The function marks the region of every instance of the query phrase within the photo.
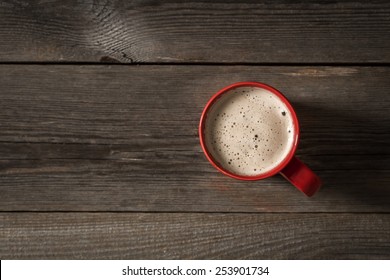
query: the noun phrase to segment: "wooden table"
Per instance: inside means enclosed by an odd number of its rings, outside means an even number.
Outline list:
[[[87,258],[110,259],[258,259],[390,259],[390,1],[188,1],[2,1],[0,8],[0,259],[83,259]],[[243,79],[268,83],[281,90],[294,105],[301,123],[301,140],[297,155],[318,173],[325,185],[314,198],[306,198],[280,176],[257,182],[243,182],[223,176],[208,163],[200,148],[197,127],[204,104],[221,87]]]

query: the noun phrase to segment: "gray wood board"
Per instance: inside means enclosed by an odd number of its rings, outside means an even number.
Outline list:
[[[2,226],[0,230],[0,258],[5,259],[390,259],[390,220],[388,214],[226,214],[176,213],[5,213],[1,213],[0,218]]]
[[[126,65],[105,66],[1,65],[0,73],[0,211],[157,211],[240,212],[390,212],[390,163],[389,158],[390,120],[389,67],[275,67],[241,66],[137,66]],[[200,148],[197,131],[198,122],[203,108],[209,98],[221,87],[240,80],[256,80],[268,83],[281,90],[295,106],[301,125],[301,140],[297,155],[318,173],[325,183],[323,189],[312,199],[307,198],[279,176],[256,182],[244,182],[225,177],[214,169],[207,161]]]
[[[35,2],[22,0],[18,1],[2,1],[0,3],[0,61],[107,62],[169,62],[184,63],[188,62],[263,63],[267,62],[286,63],[361,63],[365,62],[382,63],[390,63],[390,1],[384,1],[240,1],[75,1],[77,0]]]

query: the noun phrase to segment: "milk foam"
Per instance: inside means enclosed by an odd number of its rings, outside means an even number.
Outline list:
[[[254,87],[238,87],[222,95],[212,106],[207,113],[204,133],[206,146],[214,159],[225,169],[235,174],[246,176],[254,176],[263,174],[271,170],[282,162],[292,148],[294,137],[293,131],[294,127],[290,111],[282,101],[275,95],[265,89]]]

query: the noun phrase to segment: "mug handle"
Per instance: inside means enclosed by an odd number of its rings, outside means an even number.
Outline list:
[[[305,194],[310,197],[314,195],[320,188],[322,183],[320,179],[313,171],[297,158],[294,156],[290,161],[280,172],[283,177],[284,177],[296,187]]]

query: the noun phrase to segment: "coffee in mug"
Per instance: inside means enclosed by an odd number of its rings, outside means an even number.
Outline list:
[[[298,119],[292,106],[283,94],[271,86],[257,82],[238,82],[222,89],[209,100],[204,109],[199,124],[199,136],[201,146],[207,158],[213,166],[225,175],[241,180],[261,180],[279,173],[306,195],[311,196],[318,191],[321,185],[321,181],[317,175],[294,155],[298,145],[299,135],[299,126]]]
[[[291,113],[287,107],[277,96],[265,89],[256,87],[239,87],[226,92],[218,101],[211,106],[207,115],[204,133],[206,144],[214,160],[225,169],[235,174],[246,176],[254,176],[266,173],[280,164],[286,157],[292,147],[294,138],[293,134],[294,126]]]

